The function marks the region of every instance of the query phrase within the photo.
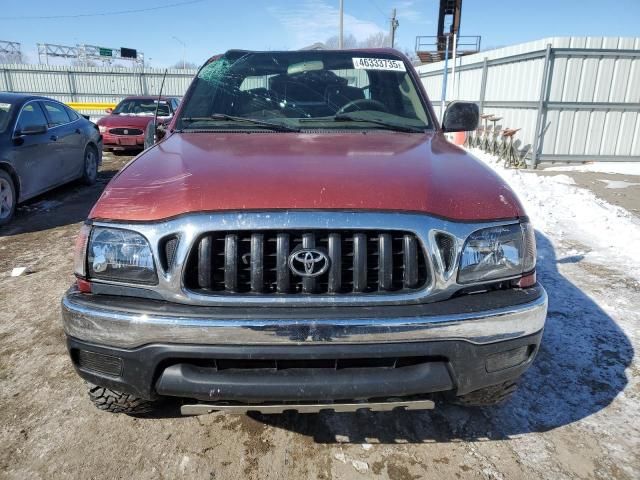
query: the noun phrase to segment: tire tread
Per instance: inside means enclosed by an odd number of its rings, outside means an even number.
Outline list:
[[[497,405],[502,403],[512,396],[517,389],[517,381],[510,380],[500,384],[491,386],[456,397],[455,402],[456,404],[464,406],[473,406],[480,407]]]
[[[11,189],[13,197],[12,211],[10,213],[6,218],[0,220],[0,226],[8,224],[12,219],[15,214],[18,198],[16,186],[14,181],[10,174],[4,169],[0,168],[0,176],[4,179],[9,182]]]
[[[145,400],[130,394],[120,392],[104,387],[91,384],[88,384],[88,395],[93,404],[100,410],[115,413],[122,413],[130,415],[142,415],[150,413],[154,410],[155,404],[153,401]]]

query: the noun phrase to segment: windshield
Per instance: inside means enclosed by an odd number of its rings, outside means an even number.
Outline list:
[[[147,99],[126,99],[119,103],[113,111],[112,114],[130,115],[153,116],[156,110],[157,100]],[[169,106],[166,101],[160,101],[158,109],[158,116],[170,116],[170,111]]]
[[[429,116],[412,78],[402,60],[392,54],[381,53],[326,51],[268,52],[252,53],[232,51],[201,68],[186,99],[175,127],[180,130],[245,129],[266,128],[270,125],[292,129],[334,128],[339,129],[389,129],[405,131],[422,131],[427,128],[432,128]]]
[[[4,133],[8,125],[9,121],[9,113],[11,109],[11,104],[7,103],[0,102],[0,134]]]

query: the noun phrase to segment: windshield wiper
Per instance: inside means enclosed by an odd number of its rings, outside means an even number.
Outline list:
[[[281,124],[273,123],[259,120],[245,117],[241,117],[217,113],[207,117],[189,117],[181,118],[181,121],[185,123],[191,123],[211,121],[224,121],[246,123],[276,131],[300,132],[299,128],[289,126]]]
[[[402,125],[395,123],[377,119],[365,118],[358,116],[344,113],[333,116],[334,121],[363,122],[385,127],[392,130],[404,132],[415,133],[423,133],[425,130],[418,127],[415,127],[406,125]]]

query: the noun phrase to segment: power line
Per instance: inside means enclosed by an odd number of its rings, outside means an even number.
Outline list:
[[[384,12],[377,4],[374,0],[371,0],[371,4],[375,5],[374,6],[380,13],[385,19],[386,20],[388,20],[388,15],[384,13]]]
[[[384,13],[384,10],[373,0],[371,0],[371,4],[376,8],[384,18],[385,20],[389,20],[389,15],[388,13]]]
[[[170,4],[146,8],[107,12],[82,14],[64,15],[38,16],[24,16],[4,17],[0,17],[0,20],[26,20],[49,19],[61,19],[80,18],[93,17],[108,16],[147,12],[187,5],[198,3],[201,3],[205,0],[189,0],[187,1],[179,2]]]

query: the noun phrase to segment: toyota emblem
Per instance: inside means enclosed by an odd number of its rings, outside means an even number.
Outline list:
[[[329,269],[330,261],[327,255],[323,252],[316,249],[303,248],[294,251],[289,257],[289,266],[291,271],[295,274],[302,277],[316,277],[323,274]]]

